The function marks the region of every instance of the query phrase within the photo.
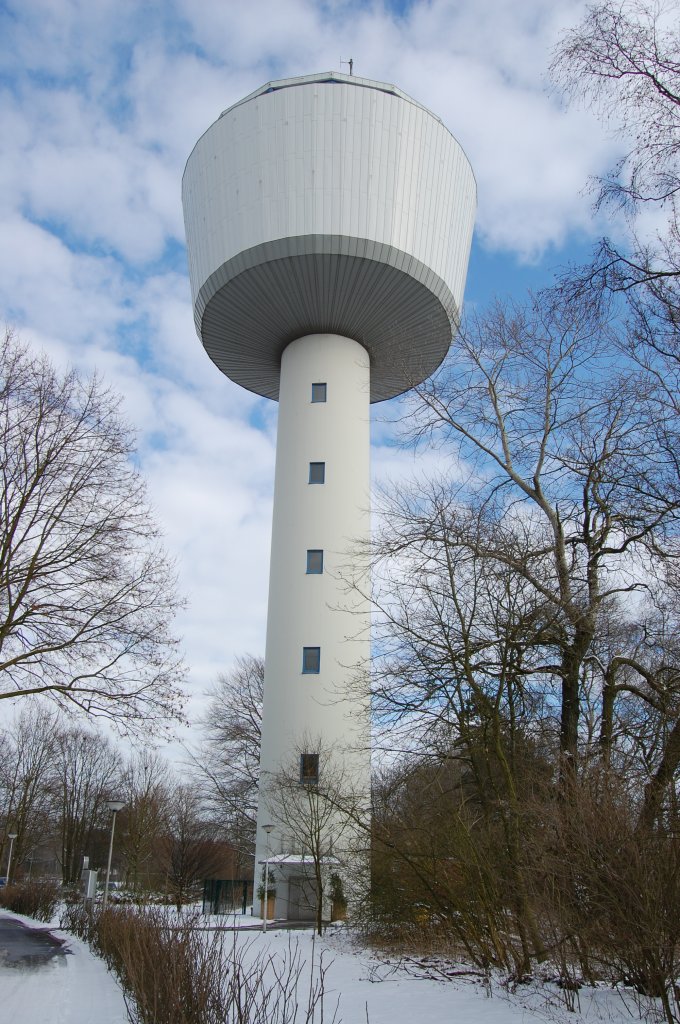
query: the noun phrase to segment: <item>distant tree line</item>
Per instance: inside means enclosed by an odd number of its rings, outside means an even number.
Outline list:
[[[64,886],[79,886],[85,857],[91,869],[105,870],[111,825],[110,799],[125,802],[117,817],[113,864],[114,879],[132,895],[158,894],[181,905],[198,897],[204,878],[252,878],[252,866],[235,847],[227,823],[212,811],[210,797],[197,777],[181,766],[171,765],[151,749],[124,756],[115,743],[93,727],[82,725],[32,700],[0,734],[0,875],[6,870],[10,832],[15,835],[12,856],[12,879],[26,881],[43,877],[57,878]]]

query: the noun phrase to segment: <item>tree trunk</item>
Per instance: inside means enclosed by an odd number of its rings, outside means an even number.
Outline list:
[[[581,668],[594,634],[594,625],[584,629],[583,620],[576,630],[572,642],[563,649],[561,661],[561,675],[562,679],[561,698],[560,749],[562,757],[560,770],[562,781],[573,776],[577,764],[578,746],[578,735],[580,712],[580,694]]]
[[[676,719],[666,743],[660,763],[654,775],[645,788],[645,797],[638,821],[636,831],[639,833],[651,830],[660,813],[664,792],[673,779],[680,764],[680,719]]]
[[[599,743],[604,766],[608,768],[610,764],[613,729],[613,720],[615,697],[614,669],[609,665],[605,675],[602,693],[602,711]]]

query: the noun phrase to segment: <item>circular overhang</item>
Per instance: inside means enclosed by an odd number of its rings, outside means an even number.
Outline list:
[[[330,333],[353,338],[367,349],[371,362],[371,402],[382,401],[403,393],[433,373],[445,357],[459,316],[453,297],[443,281],[417,260],[390,246],[376,244],[365,239],[312,236],[299,236],[262,244],[239,254],[212,274],[199,293],[196,304],[196,327],[207,353],[219,369],[244,388],[271,399],[278,399],[281,354],[288,343],[304,335]]]
[[[196,330],[217,367],[243,387],[274,400],[278,397],[281,354],[289,342],[304,335],[332,333],[351,338],[366,347],[371,361],[371,402],[392,398],[427,378],[443,361],[458,323],[473,228],[476,188],[471,168],[459,144],[435,115],[390,85],[344,75],[326,74],[269,83],[225,111],[194,146],[183,177],[183,197]]]

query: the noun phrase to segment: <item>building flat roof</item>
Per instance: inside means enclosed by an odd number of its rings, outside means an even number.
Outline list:
[[[390,83],[386,83],[333,71],[328,71],[290,78],[270,81],[257,89],[236,103],[227,108],[221,113],[220,118],[236,108],[260,96],[285,89],[298,87],[316,83],[325,84],[342,83],[361,88],[371,89],[393,95],[427,112],[437,120],[442,121],[426,107]]]

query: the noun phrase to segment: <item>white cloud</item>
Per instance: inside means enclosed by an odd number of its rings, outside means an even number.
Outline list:
[[[276,0],[260,0],[256,3],[246,4],[224,3],[219,0],[207,0],[199,5],[188,0],[178,0],[178,7],[191,27],[194,39],[211,58],[221,61],[225,60],[234,68],[249,69],[273,60],[284,66],[290,63],[301,50],[307,50],[320,40],[329,29],[328,21],[334,21],[333,16],[324,18],[323,8],[306,0],[286,0],[285,4]]]
[[[110,336],[130,319],[120,266],[108,258],[75,253],[54,233],[18,214],[1,221],[0,229],[4,242],[0,249],[0,298],[6,319],[20,325],[25,324],[46,333],[57,332],[81,342],[103,333]]]
[[[196,694],[242,651],[263,652],[276,407],[231,384],[213,367],[196,338],[180,247],[183,237],[179,183],[185,162],[198,137],[226,107],[271,78],[339,68],[339,58],[354,57],[356,74],[393,82],[437,113],[461,141],[473,164],[480,188],[478,232],[485,245],[523,259],[536,259],[574,234],[592,231],[590,200],[582,194],[587,176],[607,168],[616,150],[592,118],[580,112],[561,113],[542,80],[560,26],[577,20],[581,2],[484,0],[476,5],[450,0],[418,0],[400,16],[381,3],[260,0],[256,3],[180,0],[10,0],[0,11],[5,53],[0,88],[0,127],[4,150],[0,179],[0,304],[3,316],[61,362],[99,369],[124,396],[126,414],[139,432],[140,461],[190,603],[180,622]],[[417,468],[409,453],[388,444],[389,426],[376,429],[374,479],[405,479]],[[417,462],[418,472],[441,465],[433,454]]]

